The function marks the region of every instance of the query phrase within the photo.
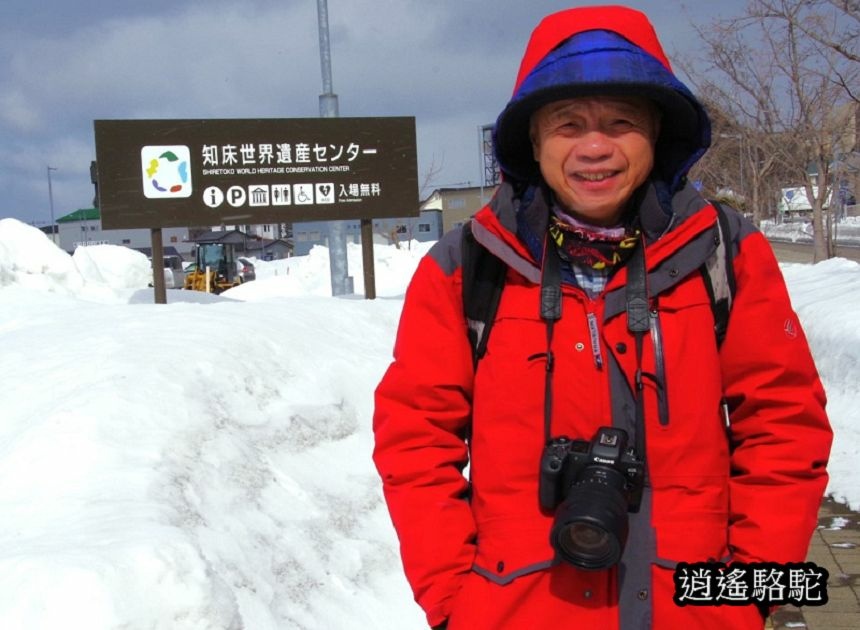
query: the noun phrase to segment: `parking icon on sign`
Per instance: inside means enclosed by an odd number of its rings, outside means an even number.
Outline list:
[[[231,186],[227,191],[226,196],[229,204],[234,207],[241,207],[246,203],[247,197],[245,189],[241,186]]]

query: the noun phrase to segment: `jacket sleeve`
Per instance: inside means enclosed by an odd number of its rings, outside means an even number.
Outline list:
[[[462,472],[468,458],[464,434],[470,418],[473,370],[462,305],[460,271],[445,272],[430,252],[420,263],[407,291],[394,350],[394,359],[376,390],[373,426],[375,438],[374,461],[382,479],[384,495],[399,539],[404,570],[417,602],[424,609],[431,627],[441,623],[450,615],[451,600],[458,591],[463,575],[470,570],[474,560],[476,527],[466,497],[468,484]]]
[[[802,328],[791,306],[783,277],[770,246],[757,230],[744,237],[735,260],[737,288],[726,338],[721,350],[724,390],[730,411],[730,434],[731,454],[729,542],[736,562],[800,562],[805,560],[810,540],[816,526],[819,507],[828,479],[826,469],[833,435],[825,411],[825,395]]]

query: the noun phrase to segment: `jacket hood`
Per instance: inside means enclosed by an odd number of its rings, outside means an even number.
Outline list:
[[[649,21],[641,12],[621,6],[605,6],[569,9],[546,17],[533,32],[523,57],[511,100],[499,116],[494,129],[494,149],[502,171],[508,179],[525,183],[534,183],[540,179],[539,165],[534,161],[529,131],[530,116],[546,103],[562,99],[593,95],[636,95],[648,97],[662,110],[661,130],[656,145],[653,178],[664,182],[673,192],[681,186],[684,176],[710,145],[710,121],[704,109],[688,88],[675,76]]]

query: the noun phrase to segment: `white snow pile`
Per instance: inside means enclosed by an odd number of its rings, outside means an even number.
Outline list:
[[[315,248],[308,257],[256,263],[258,279],[217,296],[171,289],[166,305],[154,305],[147,258],[120,247],[91,246],[69,258],[38,230],[9,219],[0,223],[0,370],[5,376],[0,403],[0,629],[5,630],[337,630],[416,630],[427,627],[402,576],[397,544],[371,460],[373,391],[388,364],[405,288],[427,244],[374,248],[378,300],[364,300],[360,247],[349,245],[347,257],[358,295],[332,299],[327,249]],[[836,432],[828,493],[860,509],[857,463],[860,458],[860,403],[857,392],[860,350],[860,265],[838,259],[815,265],[785,265],[784,274],[807,331],[830,399],[830,412]]]
[[[74,294],[85,291],[84,286],[96,290],[145,288],[152,277],[149,261],[144,254],[128,248],[111,245],[99,245],[76,249],[73,257],[52,244],[50,237],[41,231],[14,219],[1,219],[0,224],[0,286],[17,285],[35,289],[68,294]]]

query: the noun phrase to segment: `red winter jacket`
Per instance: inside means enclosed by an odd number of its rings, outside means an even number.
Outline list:
[[[715,248],[716,211],[690,188],[678,189],[667,203],[651,184],[640,204],[652,315],[641,368],[656,377],[645,381],[644,399],[648,479],[639,513],[630,514],[630,534],[620,564],[608,570],[587,572],[555,559],[548,537],[553,518],[538,505],[538,466],[544,442],[545,362],[533,358],[547,350],[546,326],[539,313],[540,267],[516,234],[517,217],[528,216],[536,234],[545,229],[548,212],[542,193],[523,196],[507,183],[472,221],[474,237],[508,265],[507,279],[485,356],[474,369],[463,309],[459,229],[445,236],[420,263],[407,293],[391,365],[376,391],[374,459],[398,536],[406,575],[431,627],[447,620],[449,630],[484,630],[577,627],[606,630],[762,628],[760,613],[752,606],[677,607],[673,602],[673,569],[678,562],[729,561],[802,561],[817,520],[817,511],[825,486],[831,431],[824,411],[825,397],[802,330],[790,303],[779,268],[764,237],[738,215],[731,215],[736,293],[724,344],[717,348],[710,303],[700,269]],[[624,292],[627,271],[621,268],[595,300],[574,286],[563,286],[562,317],[554,329],[553,434],[589,439],[600,426],[631,422],[636,364],[635,340],[627,328]],[[724,398],[731,408],[728,428],[720,404]],[[462,473],[468,462],[471,486]],[[470,449],[463,438],[470,426]]]

